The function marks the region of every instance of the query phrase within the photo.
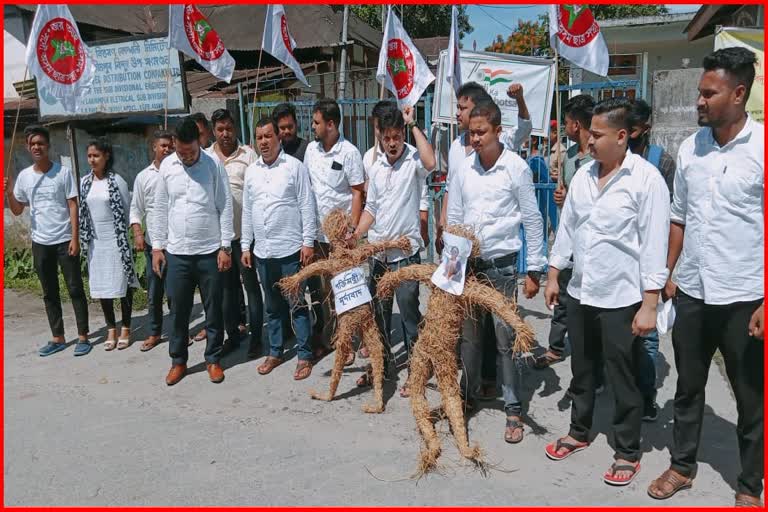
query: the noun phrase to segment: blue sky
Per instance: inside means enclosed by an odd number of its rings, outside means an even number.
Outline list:
[[[528,20],[535,20],[539,15],[547,12],[547,4],[529,5],[508,5],[475,4],[468,5],[467,12],[471,23],[474,28],[473,32],[466,35],[462,41],[464,49],[473,50],[473,41],[477,40],[477,50],[481,51],[495,39],[497,34],[501,34],[505,39],[517,24],[519,19]],[[692,12],[697,11],[701,4],[666,4],[671,13]]]

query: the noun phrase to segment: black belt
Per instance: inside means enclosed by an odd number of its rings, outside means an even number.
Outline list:
[[[516,266],[518,257],[518,253],[512,253],[490,260],[485,260],[478,258],[472,262],[472,267],[476,270],[486,270],[492,268],[502,268],[510,266]]]

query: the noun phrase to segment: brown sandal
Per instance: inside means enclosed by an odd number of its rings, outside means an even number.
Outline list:
[[[690,489],[692,486],[693,479],[680,474],[671,469],[667,469],[662,475],[651,483],[647,490],[648,495],[653,498],[659,500],[668,499],[680,490]],[[660,492],[660,484],[668,484],[672,487],[668,492],[664,493]],[[657,494],[653,492],[654,489],[660,493]]]
[[[144,341],[140,347],[140,351],[145,352],[150,350],[157,346],[160,342],[161,338],[162,337],[159,336],[155,337],[149,337]]]
[[[356,381],[357,387],[368,387],[372,385],[373,379],[373,371],[371,365],[367,365],[364,372]]]
[[[735,503],[735,507],[743,507],[762,508],[763,504],[759,498],[748,495],[746,494],[740,493],[736,494]]]
[[[296,370],[294,374],[294,380],[302,380],[308,378],[311,374],[312,369],[312,365],[310,361],[300,360],[297,365]]]
[[[346,367],[348,367],[354,364],[355,360],[355,352],[353,351],[347,355],[344,365]]]
[[[279,357],[268,356],[265,360],[257,369],[258,373],[262,375],[267,375],[283,362]]]

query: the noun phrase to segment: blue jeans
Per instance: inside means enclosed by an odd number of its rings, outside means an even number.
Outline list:
[[[146,275],[147,281],[147,289],[148,311],[150,323],[150,327],[149,334],[153,336],[160,336],[162,332],[163,318],[163,296],[165,292],[165,282],[167,274],[167,268],[164,275],[160,278],[152,269],[152,247],[146,243],[144,252],[147,265]]]
[[[224,333],[222,306],[223,293],[222,276],[218,269],[218,251],[209,254],[197,255],[174,255],[166,250],[167,268],[166,285],[171,308],[170,319],[172,329],[169,340],[169,351],[173,365],[186,364],[188,357],[189,321],[193,305],[195,288],[199,285],[205,312],[207,341],[204,355],[206,363],[218,363],[221,355]]]
[[[256,259],[258,274],[264,288],[268,335],[269,335],[269,355],[273,357],[281,357],[284,349],[285,335],[283,331],[283,319],[287,320],[292,316],[294,329],[296,333],[298,360],[311,361],[313,357],[309,341],[311,329],[308,307],[303,296],[304,286],[298,299],[291,299],[289,303],[275,284],[284,277],[296,274],[300,269],[300,251],[292,255],[281,258]]]
[[[418,327],[421,321],[421,315],[419,309],[419,281],[405,281],[399,285],[395,292],[395,297],[399,307],[404,344],[409,355],[418,336]],[[415,264],[420,264],[421,260],[418,253],[396,262],[386,263],[374,258],[369,259],[371,271],[368,285],[372,297],[376,297],[376,282],[388,271],[394,271]],[[391,323],[393,308],[393,298],[382,300],[374,299],[374,305],[377,325],[389,351],[388,364],[393,356],[391,346]]]
[[[492,315],[493,326],[496,339],[496,348],[502,372],[502,390],[505,412],[510,416],[520,416],[522,412],[522,405],[518,396],[522,380],[522,368],[513,358],[512,348],[516,337],[515,331],[500,319]],[[485,310],[476,313],[474,319],[469,318],[464,322],[461,345],[461,354],[464,366],[464,370],[461,381],[461,388],[468,398],[475,396],[480,386],[485,320],[488,314]],[[517,299],[517,262],[505,267],[492,267],[475,273],[476,277],[481,280],[486,280],[508,298]]]
[[[638,371],[636,381],[638,387],[646,400],[651,400],[655,399],[656,389],[656,369],[655,365],[659,348],[659,338],[658,331],[655,329],[646,336],[641,338],[643,344],[644,350],[638,364]]]
[[[254,348],[261,345],[262,339],[264,310],[262,294],[256,268],[248,268],[242,265],[241,256],[242,252],[239,243],[233,249],[233,259],[237,257],[237,263],[246,293],[248,318],[250,337],[249,346]]]

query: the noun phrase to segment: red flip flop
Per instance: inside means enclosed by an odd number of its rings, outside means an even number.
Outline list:
[[[556,442],[548,444],[545,448],[545,453],[548,458],[555,461],[560,461],[579,451],[586,449],[589,445],[589,443],[585,443],[578,445],[565,442],[560,438]],[[558,453],[562,447],[569,451],[562,455],[558,454]]]
[[[640,463],[638,462],[634,464],[619,464],[613,463],[609,471],[604,474],[603,479],[605,483],[614,486],[625,486],[630,484],[636,477],[640,470]],[[630,478],[621,479],[615,476],[618,471],[630,471],[631,473]]]

